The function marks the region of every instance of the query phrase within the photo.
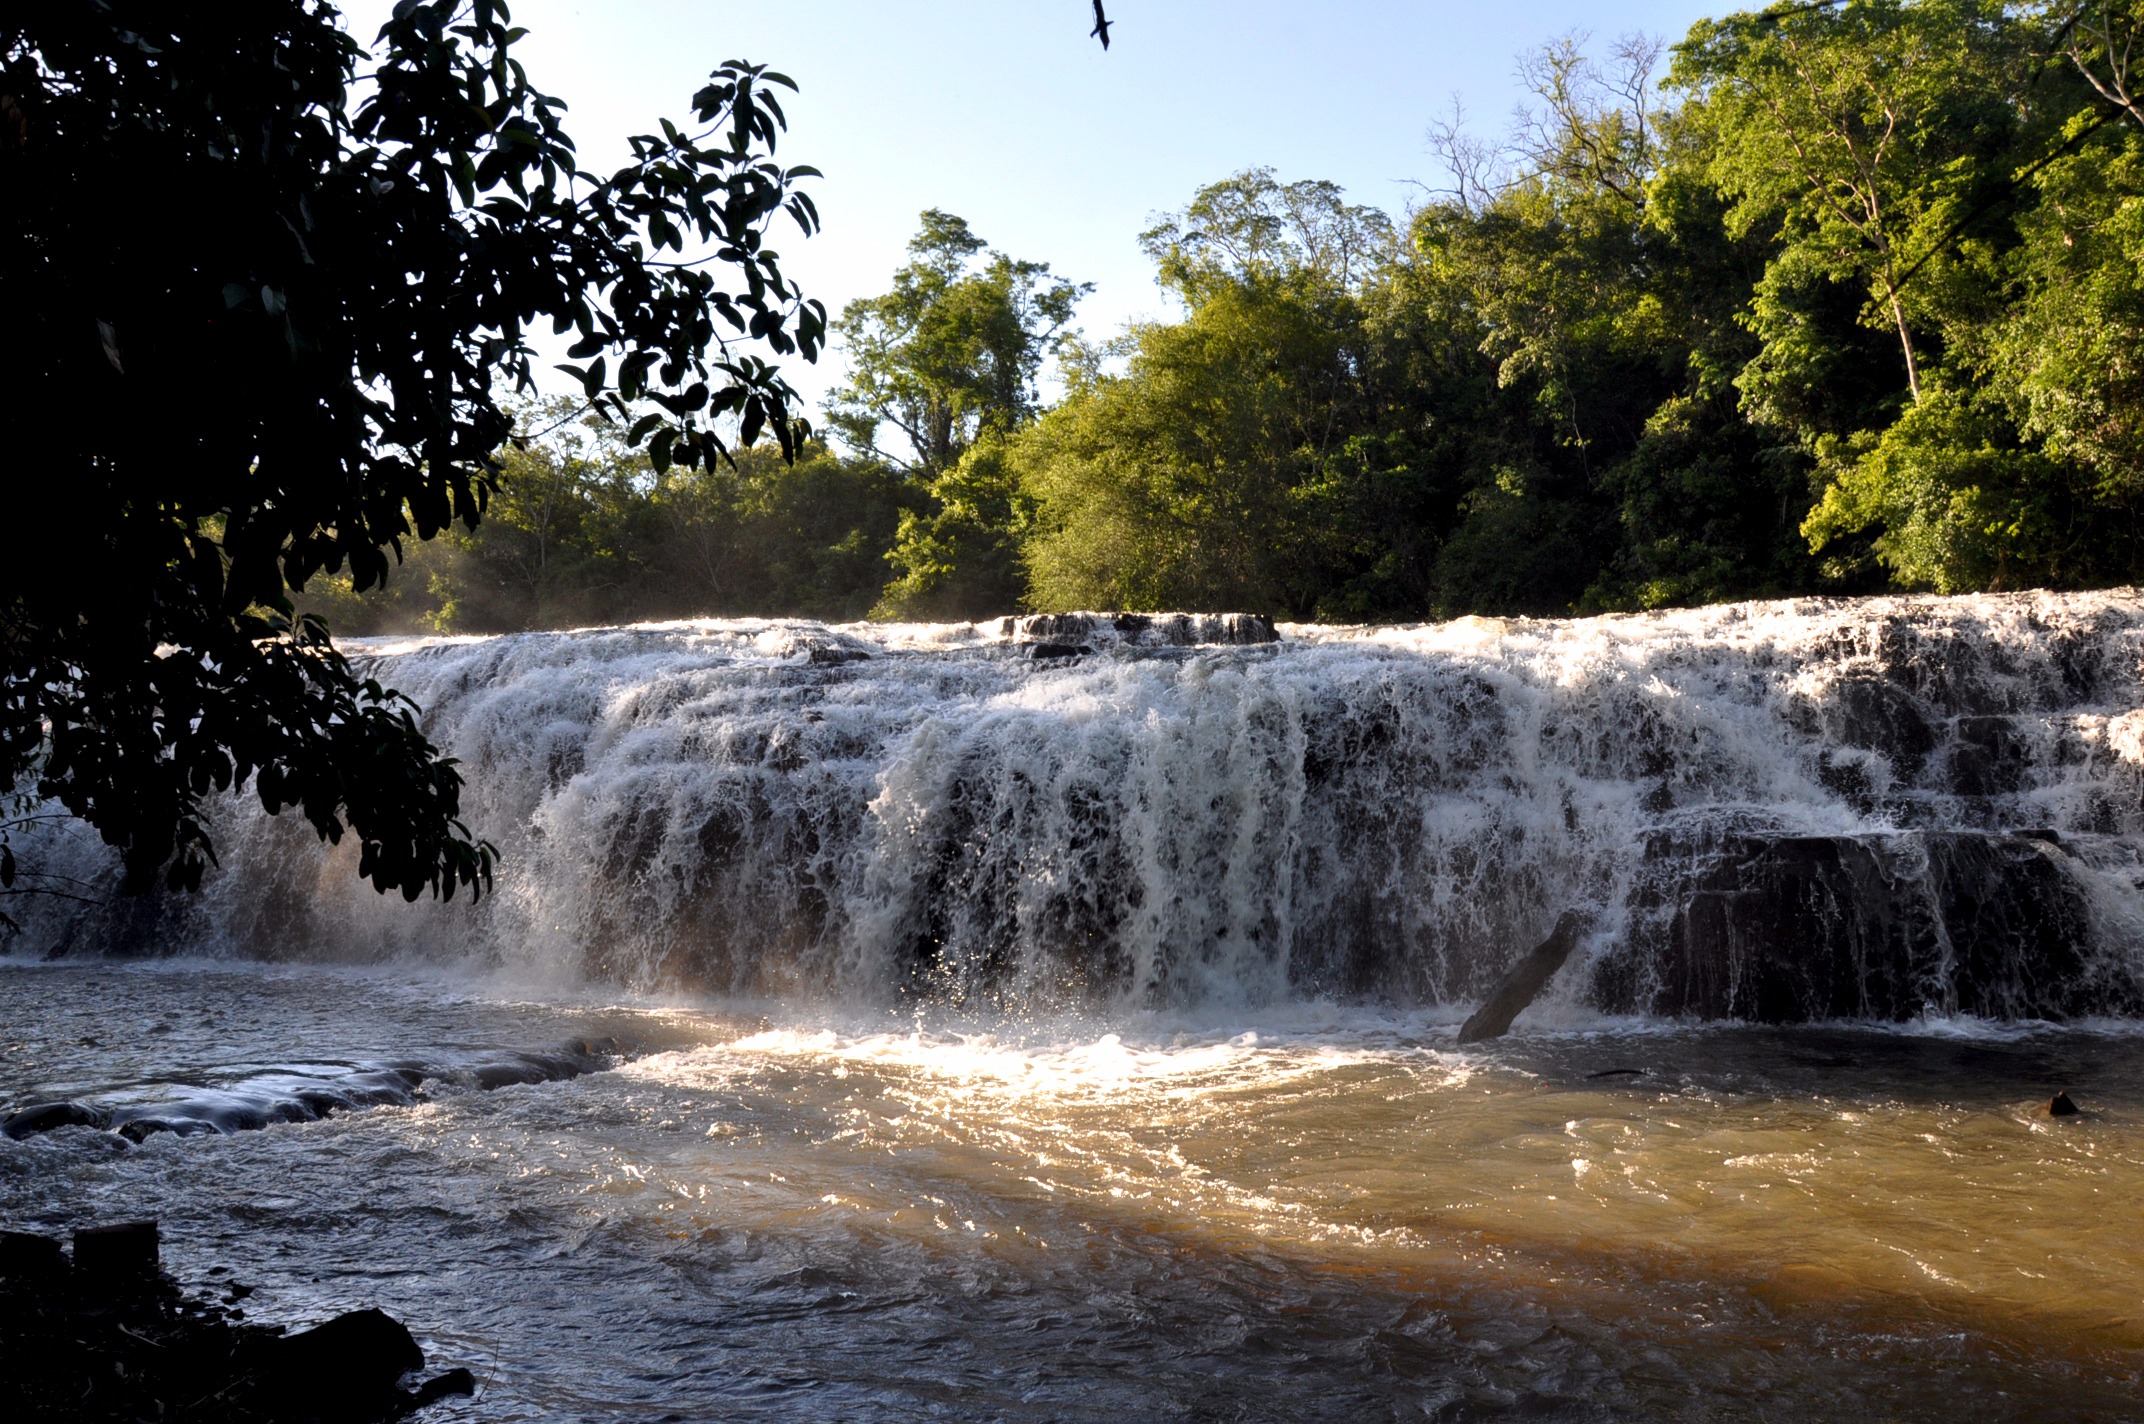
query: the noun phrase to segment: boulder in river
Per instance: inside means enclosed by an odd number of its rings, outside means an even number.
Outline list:
[[[0,1230],[0,1278],[26,1282],[50,1282],[63,1275],[67,1264],[64,1250],[59,1240],[36,1233]]]
[[[73,1257],[76,1276],[86,1283],[107,1287],[153,1282],[159,1273],[160,1238],[156,1221],[150,1220],[118,1223],[75,1230],[73,1237]]]

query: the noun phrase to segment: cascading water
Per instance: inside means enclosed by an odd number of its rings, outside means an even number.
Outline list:
[[[360,646],[382,680],[411,694],[468,777],[467,819],[503,851],[495,896],[413,909],[375,896],[301,825],[235,802],[216,828],[221,864],[197,899],[49,907],[27,918],[22,945],[42,952],[170,948],[284,958],[470,957],[651,987],[1016,1010],[1161,1008],[1323,998],[1415,1005],[1470,1002],[1572,907],[1592,916],[1584,947],[1549,990],[1565,1010],[1755,1019],[2136,1016],[2144,1007],[2144,605],[2126,593],[1778,602],[1572,621],[1478,620],[1411,628],[1268,627],[1255,618],[1064,615],[935,627],[720,621]],[[28,849],[84,879],[109,874],[102,853],[77,829]]]

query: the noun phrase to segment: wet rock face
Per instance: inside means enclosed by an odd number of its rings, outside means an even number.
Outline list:
[[[13,1141],[66,1126],[85,1126],[102,1128],[108,1125],[109,1114],[93,1106],[72,1102],[52,1102],[25,1107],[0,1119],[0,1133]]]
[[[1949,831],[1837,836],[1737,835],[1715,845],[1691,845],[1663,835],[1648,851],[1655,868],[1628,940],[1596,964],[1592,998],[1610,1012],[1783,1023],[1830,1019],[1903,1020],[1925,1012],[1960,1013],[1999,1019],[2063,1019],[2083,1013],[2133,1013],[2144,1007],[2144,988],[2132,979],[2113,982],[2086,952],[2092,933],[2083,895],[2057,842],[2038,836]]]
[[[1278,641],[1278,633],[1270,619],[1255,614],[1113,613],[1077,612],[1006,617],[999,624],[1000,635],[1022,641],[1048,644],[1117,643],[1139,646],[1221,646],[1266,644]]]
[[[1920,773],[1938,742],[1919,701],[1898,684],[1870,671],[1842,677],[1834,683],[1823,707],[1824,728],[1832,744],[1879,753],[1886,758],[1899,776],[1909,780]]]

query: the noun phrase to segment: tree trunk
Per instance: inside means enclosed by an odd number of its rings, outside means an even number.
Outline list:
[[[1921,394],[1916,351],[1900,298],[1896,289],[1887,279],[1887,292],[1890,306],[1901,342],[1906,366],[1909,388],[1915,404],[1919,403]]]

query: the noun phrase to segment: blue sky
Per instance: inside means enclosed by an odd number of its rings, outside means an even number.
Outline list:
[[[1697,17],[1731,7],[1674,0],[1504,0],[1493,4],[1386,0],[1104,0],[1116,28],[1107,54],[1089,36],[1092,0],[759,0],[513,1],[513,20],[531,31],[520,50],[535,83],[570,102],[569,131],[597,167],[624,158],[624,135],[651,130],[660,115],[680,116],[705,74],[726,57],[769,63],[799,81],[782,157],[825,170],[814,189],[826,230],[806,243],[787,231],[777,243],[792,273],[830,308],[883,289],[924,207],[959,213],[992,245],[1098,287],[1081,309],[1080,325],[1097,336],[1164,309],[1135,238],[1153,214],[1182,206],[1198,186],[1250,166],[1272,165],[1283,179],[1332,178],[1357,201],[1403,211],[1417,181],[1439,179],[1423,133],[1457,94],[1478,127],[1500,133],[1520,92],[1513,75],[1519,53],[1575,29],[1604,42],[1636,30],[1678,38]],[[838,351],[791,379],[814,399],[840,375]],[[385,3],[349,4],[353,30],[369,39]]]

